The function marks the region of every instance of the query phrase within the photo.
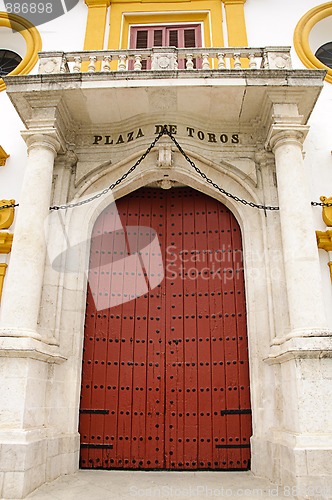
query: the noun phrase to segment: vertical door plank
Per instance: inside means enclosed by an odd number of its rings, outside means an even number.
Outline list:
[[[193,198],[193,191],[187,190],[188,195],[183,201],[183,213],[184,229],[183,246],[178,261],[178,266],[182,265],[184,312],[184,373],[185,377],[184,388],[185,418],[184,416],[185,428],[185,469],[193,469],[197,468],[198,449],[198,383],[197,377],[198,373],[198,351],[197,336],[196,332],[197,326],[196,315],[197,317],[196,304],[198,290],[197,287],[197,280],[189,280],[188,276],[195,260],[195,222]]]

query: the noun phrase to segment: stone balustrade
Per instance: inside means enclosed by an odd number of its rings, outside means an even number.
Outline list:
[[[39,53],[40,62],[39,67],[39,74],[70,73],[86,72],[90,73],[101,72],[128,71],[132,72],[148,70],[156,71],[175,70],[191,71],[224,70],[241,70],[266,69],[270,70],[291,69],[290,47],[276,47],[254,48],[248,47],[226,48],[193,48],[179,49],[171,47],[161,47],[149,49],[110,50],[71,52],[43,52]]]

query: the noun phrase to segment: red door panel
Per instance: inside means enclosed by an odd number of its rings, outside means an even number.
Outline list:
[[[92,236],[84,344],[80,422],[82,468],[126,469],[221,470],[247,470],[250,463],[251,420],[246,315],[241,234],[237,221],[228,209],[217,201],[189,188],[177,188],[170,190],[143,188],[121,199],[106,209],[97,219]],[[155,272],[153,257],[156,251],[161,252],[165,270],[164,279],[154,289],[148,286]],[[151,254],[143,244],[145,227],[154,229],[159,238],[160,250],[155,246]],[[113,298],[116,305],[108,309],[96,310],[95,303],[103,303],[99,296]],[[148,289],[135,299],[135,288],[144,280]],[[114,215],[117,208],[124,229],[119,230]],[[129,293],[133,298],[123,303],[111,294],[126,297]],[[141,250],[141,254],[133,269],[133,257]]]

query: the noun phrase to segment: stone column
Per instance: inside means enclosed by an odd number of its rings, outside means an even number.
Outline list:
[[[35,133],[27,132],[23,134],[28,147],[28,157],[18,209],[10,263],[8,267],[6,290],[2,300],[1,313],[1,323],[0,334],[4,336],[27,337],[40,339],[37,329],[38,318],[42,288],[46,247],[44,231],[44,222],[49,212],[54,159],[61,144],[53,130],[45,133]]]
[[[281,227],[283,255],[291,330],[290,334],[291,338],[326,335],[326,323],[321,283],[321,274],[315,233],[315,229],[305,173],[302,150],[302,145],[308,130],[308,126],[273,125],[270,132],[269,143],[275,155]]]

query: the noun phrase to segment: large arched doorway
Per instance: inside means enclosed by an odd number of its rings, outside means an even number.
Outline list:
[[[247,470],[250,466],[250,448],[251,422],[247,333],[241,234],[239,226],[233,214],[220,202],[190,188],[174,188],[170,190],[142,188],[120,199],[116,204],[124,230],[108,224],[115,208],[106,208],[96,221],[93,232],[90,259],[90,282],[95,284],[88,289],[84,346],[80,418],[81,456],[81,468],[96,468],[196,470],[202,469],[227,470]],[[158,235],[166,275],[157,286],[138,297],[101,310],[95,309],[96,295],[113,295],[112,279],[123,284],[123,289],[135,288],[135,280],[152,278],[145,260],[135,274],[126,269],[128,233],[136,234],[135,228],[139,226],[152,227]]]

